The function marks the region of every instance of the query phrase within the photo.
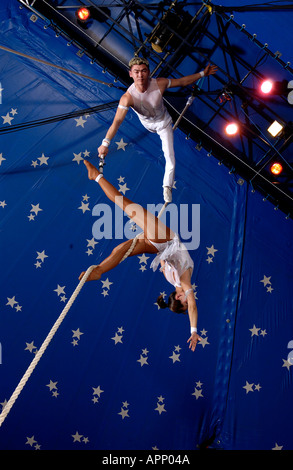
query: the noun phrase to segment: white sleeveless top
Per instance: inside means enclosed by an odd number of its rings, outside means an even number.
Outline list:
[[[132,108],[138,116],[142,124],[149,130],[155,132],[164,128],[173,121],[164,105],[163,98],[156,79],[150,79],[148,87],[145,92],[139,92],[133,83],[127,90],[133,99],[134,105]]]

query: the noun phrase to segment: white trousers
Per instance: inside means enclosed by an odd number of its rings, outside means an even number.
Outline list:
[[[163,181],[163,186],[168,186],[172,188],[174,183],[175,173],[175,163],[174,140],[174,136],[172,127],[172,123],[165,128],[157,132],[160,137],[162,144],[162,148],[164,155],[166,163],[165,164],[165,169]]]
[[[151,122],[150,120],[141,120],[141,122],[145,128],[151,132],[158,134],[161,140],[162,146],[162,150],[166,161],[165,165],[165,169],[163,181],[163,186],[168,186],[172,188],[174,183],[175,173],[175,163],[174,140],[173,127],[171,117],[167,113],[163,120],[155,122]]]

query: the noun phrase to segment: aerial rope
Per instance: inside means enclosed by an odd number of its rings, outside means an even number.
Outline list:
[[[58,329],[77,297],[92,271],[98,265],[91,265],[86,271],[64,308],[45,339],[40,348],[37,352],[34,358],[18,384],[10,398],[3,408],[0,417],[0,428],[18,397],[26,384],[37,365],[50,343]],[[129,250],[125,254],[121,260],[120,263],[126,259],[130,255],[134,248],[138,237],[140,233],[134,238]],[[158,216],[159,219],[164,211],[168,203],[165,203],[162,207]]]
[[[64,68],[66,67],[59,66],[50,62],[31,56],[27,54],[16,51],[5,46],[0,45],[0,50],[11,53],[18,56],[46,65],[71,74],[76,75],[83,78],[89,79],[95,82],[105,85],[109,87],[114,87],[125,91],[125,87],[120,87],[108,82],[102,81],[100,80],[70,69]]]

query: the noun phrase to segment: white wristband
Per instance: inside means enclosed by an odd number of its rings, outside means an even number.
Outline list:
[[[109,147],[110,141],[111,143],[110,139],[104,138],[102,142],[102,145],[106,147]]]
[[[197,328],[195,327],[191,327],[190,332],[191,330],[191,334],[193,334],[193,332],[196,332],[197,334]]]
[[[205,76],[204,71],[200,71],[199,73],[201,77],[204,77]]]
[[[103,175],[101,172],[95,179],[95,180],[98,184],[99,180],[103,177]]]

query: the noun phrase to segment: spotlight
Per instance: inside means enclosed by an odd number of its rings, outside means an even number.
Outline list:
[[[283,129],[283,125],[281,125],[278,121],[274,121],[269,127],[268,129],[267,129],[270,134],[274,137],[278,136],[281,132]]]
[[[80,7],[80,8],[76,10],[76,15],[79,21],[84,22],[88,21],[89,20],[91,15],[90,12],[89,8],[84,7]]]
[[[225,127],[225,131],[227,135],[232,136],[237,134],[239,129],[238,125],[235,123],[231,123],[229,124]]]
[[[266,80],[264,81],[263,81],[260,87],[261,90],[263,94],[268,94],[272,92],[274,83],[270,80]]]
[[[154,50],[158,53],[162,53],[165,48],[171,41],[174,35],[170,30],[166,24],[166,26],[162,24],[158,24],[154,30],[153,35],[151,39],[151,45]],[[179,19],[175,13],[169,11],[163,16],[162,20],[166,22],[173,30],[177,29]]]
[[[275,175],[280,175],[282,173],[283,169],[282,165],[280,163],[276,162],[275,162],[271,165],[270,169],[271,173]]]

